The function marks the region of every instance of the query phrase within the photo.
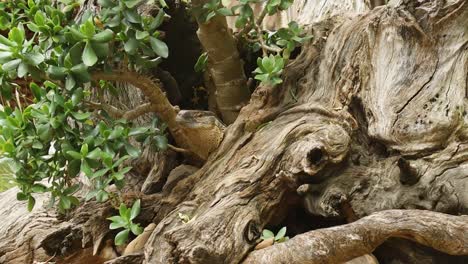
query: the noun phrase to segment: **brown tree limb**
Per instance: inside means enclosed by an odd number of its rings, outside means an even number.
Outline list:
[[[211,75],[216,91],[216,100],[218,108],[225,123],[230,124],[234,122],[238,115],[241,108],[246,105],[250,97],[250,93],[247,87],[247,79],[245,75],[242,62],[238,51],[236,42],[227,25],[226,17],[217,15],[205,23],[197,18],[199,28],[197,32],[198,37],[201,43],[208,54],[209,60],[208,70]],[[210,1],[202,0],[193,1],[194,6],[201,6]]]
[[[284,243],[279,243],[264,249],[252,252],[243,263],[300,263],[304,264],[325,263],[340,263],[371,252],[390,237],[397,237],[406,238],[452,255],[468,255],[468,215],[456,216],[421,210],[387,210],[370,215],[350,224],[329,228],[316,230],[299,235]]]

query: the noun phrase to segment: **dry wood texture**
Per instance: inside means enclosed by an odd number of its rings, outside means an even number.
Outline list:
[[[171,181],[171,186],[143,199],[143,215],[140,220],[146,223],[153,222],[157,225],[145,246],[143,263],[240,263],[246,258],[258,242],[261,231],[266,225],[279,224],[286,215],[289,205],[302,202],[308,214],[336,218],[365,217],[375,212],[391,209],[424,209],[441,213],[418,211],[390,211],[378,213],[348,225],[315,231],[301,235],[289,242],[254,252],[249,258],[254,264],[258,260],[270,258],[287,263],[295,259],[309,263],[343,261],[369,252],[391,235],[402,236],[452,254],[467,254],[467,216],[448,216],[468,213],[468,115],[468,1],[393,1],[388,5],[369,9],[363,1],[338,1],[297,1],[290,15],[308,28],[314,39],[302,48],[300,55],[287,66],[283,74],[284,83],[276,87],[259,86],[254,92],[248,105],[243,108],[235,122],[227,128],[221,145],[209,158],[205,165],[193,174]],[[47,214],[45,223],[41,214],[27,215],[2,193],[0,215],[7,220],[0,224],[0,260],[23,260],[28,263],[44,249],[66,255],[69,251],[61,249],[76,233],[88,238],[82,246],[89,247],[105,234],[104,229],[88,227],[92,223],[101,223],[109,213],[103,206],[85,204],[66,221]],[[186,223],[179,218],[180,212],[192,219]],[[94,208],[101,208],[98,215],[85,213]],[[348,247],[340,247],[339,240],[348,241]],[[329,257],[319,254],[334,251]],[[56,247],[51,250],[48,242]]]

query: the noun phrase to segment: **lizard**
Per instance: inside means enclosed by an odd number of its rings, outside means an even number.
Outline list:
[[[226,127],[215,115],[215,114],[209,111],[193,110],[180,110],[176,116],[176,120],[182,133],[186,135],[190,142],[187,142],[190,151],[191,151],[203,160],[207,159],[210,153],[217,149],[223,138]]]

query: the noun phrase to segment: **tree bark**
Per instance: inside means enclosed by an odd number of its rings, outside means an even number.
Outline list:
[[[203,167],[194,173],[171,183],[171,187],[143,199],[143,215],[138,219],[143,223],[153,222],[157,224],[144,249],[144,263],[238,263],[288,254],[298,243],[317,240],[309,239],[311,234],[321,234],[323,250],[332,252],[319,260],[334,262],[332,253],[340,238],[351,239],[367,230],[375,231],[364,235],[370,240],[355,240],[336,254],[348,258],[368,253],[389,236],[403,236],[452,254],[467,254],[466,217],[418,211],[389,211],[363,218],[375,212],[391,209],[422,209],[455,215],[468,213],[468,117],[466,113],[468,92],[468,1],[393,1],[388,5],[369,10],[364,1],[304,1],[296,2],[290,17],[302,23],[315,38],[303,47],[299,56],[288,64],[284,72],[282,85],[274,87],[261,86],[257,88],[235,122],[229,126],[218,150],[211,155]],[[52,241],[58,241],[56,248],[43,255],[70,254],[68,250],[59,250],[77,233],[90,238],[81,246],[90,247],[104,231],[91,231],[81,223],[102,222],[111,212],[104,210],[105,206],[88,203],[78,209],[67,222],[50,215],[46,221],[57,221],[56,225],[41,222],[37,213],[20,223],[30,222],[35,228],[8,222],[0,225],[0,240],[1,258],[8,260],[22,259],[27,263]],[[327,219],[364,218],[352,224],[307,233],[280,244],[249,254],[258,242],[263,227],[281,225],[291,206],[301,204],[309,214]],[[315,241],[310,248],[299,247],[306,263],[315,263],[318,252]],[[101,208],[99,217],[83,213],[94,206]],[[11,245],[21,245],[16,252],[17,258],[9,258]],[[180,219],[179,213],[189,216],[191,220],[186,223]],[[393,224],[388,222],[400,216],[406,220]],[[11,214],[11,209],[3,209],[2,216]],[[16,228],[14,232],[7,232],[11,225]],[[444,238],[436,243],[434,237]],[[25,219],[21,211],[17,215]]]

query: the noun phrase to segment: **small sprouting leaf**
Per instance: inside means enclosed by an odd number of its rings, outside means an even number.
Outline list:
[[[127,212],[128,208],[126,207],[125,203],[121,203],[119,208],[119,212],[120,216],[127,220],[128,220],[130,219],[126,219]]]
[[[89,42],[87,42],[84,50],[82,55],[82,59],[84,64],[89,67],[93,66],[97,61],[98,59],[94,50]]]
[[[115,245],[119,246],[125,244],[128,238],[129,232],[129,231],[130,230],[126,229],[117,234],[114,241],[115,243]]]
[[[91,19],[88,19],[85,23],[80,26],[80,31],[88,38],[92,38],[94,36],[95,32],[95,27]]]
[[[138,235],[142,233],[143,232],[143,228],[138,225],[140,224],[131,224],[130,229],[134,235]]]
[[[139,198],[137,201],[135,201],[132,207],[131,211],[130,220],[133,220],[134,219],[139,215],[140,211],[141,202]]]
[[[275,241],[279,240],[283,238],[284,238],[284,237],[286,233],[287,229],[288,228],[285,227],[281,228],[278,232],[275,237]]]
[[[157,55],[161,57],[166,58],[169,56],[169,52],[168,47],[164,42],[154,37],[150,37],[150,43],[153,50]]]
[[[271,231],[267,229],[264,229],[262,233],[262,239],[266,240],[264,239],[266,239],[275,237],[274,233]]]
[[[188,223],[190,221],[190,217],[187,215],[179,212],[178,215],[178,216],[182,221],[184,223]]]
[[[208,60],[208,54],[205,52],[201,54],[196,63],[194,67],[194,70],[197,72],[201,72],[205,70]]]

